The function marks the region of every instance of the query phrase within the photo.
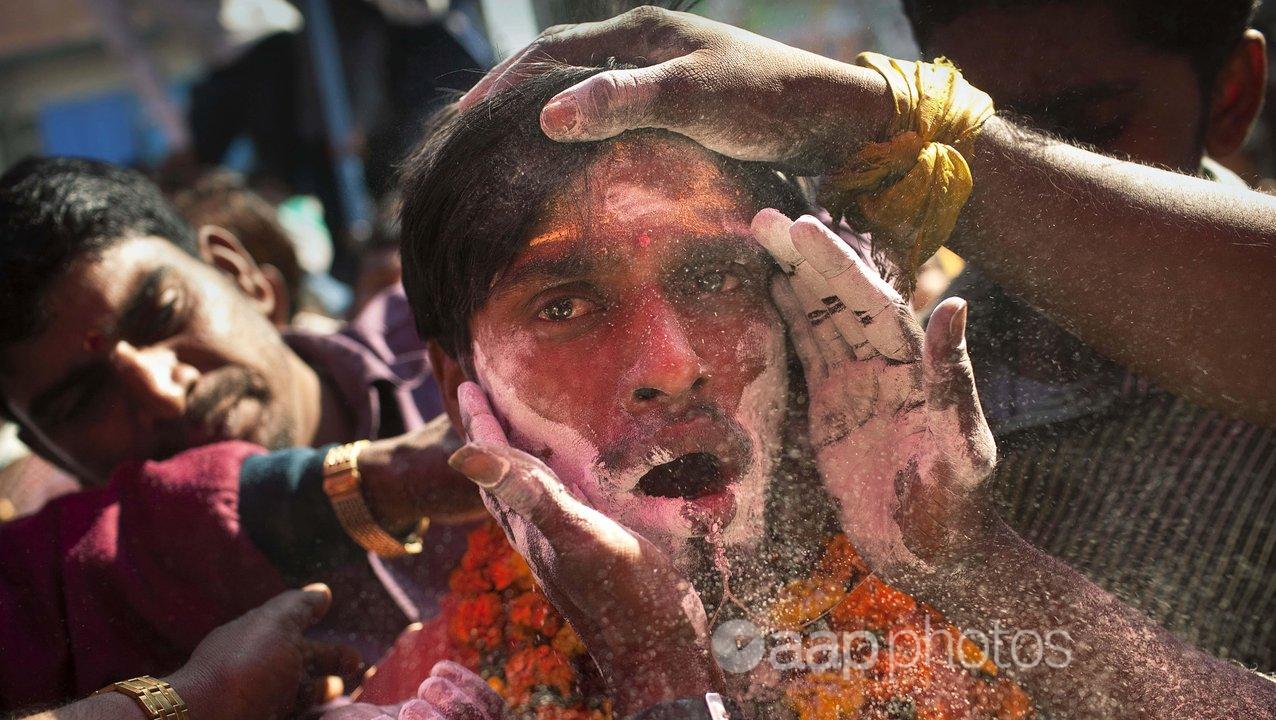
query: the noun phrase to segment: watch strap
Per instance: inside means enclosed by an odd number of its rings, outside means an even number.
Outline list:
[[[147,714],[148,720],[190,720],[190,713],[186,704],[169,682],[145,675],[132,679],[114,683],[97,691],[94,695],[116,692],[132,697]]]
[[[380,556],[389,558],[420,553],[422,549],[421,536],[429,526],[429,518],[424,518],[406,541],[400,541],[389,534],[377,523],[365,501],[362,490],[362,479],[358,466],[358,454],[370,444],[367,439],[333,447],[326,453],[323,464],[324,488],[339,522],[350,537],[363,548]]]

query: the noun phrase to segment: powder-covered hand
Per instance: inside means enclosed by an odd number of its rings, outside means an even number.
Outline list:
[[[408,720],[503,720],[507,715],[508,708],[501,697],[480,677],[457,663],[442,661],[434,665],[429,675],[420,685],[415,698],[396,706],[376,706],[368,704],[353,704],[327,711],[322,716],[322,720]]]
[[[918,574],[939,569],[984,542],[989,513],[977,500],[975,490],[990,474],[995,460],[995,445],[978,401],[964,339],[966,304],[958,298],[945,301],[934,312],[924,335],[905,301],[846,244],[818,220],[807,215],[794,222],[775,210],[762,210],[752,222],[753,233],[791,276],[777,276],[772,287],[774,301],[784,316],[795,350],[803,365],[809,391],[810,441],[826,486],[841,505],[843,525],[852,542],[875,571],[906,589]]]
[[[553,63],[596,67],[608,59],[644,67],[604,71],[554,96],[541,113],[541,126],[550,138],[563,142],[602,140],[636,128],[660,128],[680,133],[717,152],[737,159],[783,163],[801,174],[820,175],[839,168],[866,142],[882,140],[895,106],[883,77],[873,70],[840,63],[700,16],[643,6],[606,21],[554,27],[491,71],[460,102],[466,108],[523,80]]]
[[[553,471],[537,458],[511,447],[480,386],[466,381],[457,392],[468,443],[453,456],[451,464],[481,487],[489,509],[501,524],[511,544],[526,559],[540,587],[581,638],[607,681],[619,718],[660,702],[720,690],[722,675],[710,652],[705,611],[692,585],[681,576],[665,553],[648,541],[573,497]]]

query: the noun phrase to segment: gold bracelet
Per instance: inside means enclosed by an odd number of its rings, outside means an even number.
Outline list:
[[[133,679],[114,683],[95,692],[94,696],[112,692],[117,692],[128,696],[135,700],[147,714],[148,720],[191,720],[187,705],[168,682],[149,676],[144,675]]]
[[[367,440],[359,441],[334,447],[327,452],[323,463],[324,489],[329,498],[337,518],[350,537],[363,548],[382,557],[396,557],[420,553],[423,546],[421,538],[429,525],[429,519],[424,517],[405,542],[398,541],[377,524],[361,493],[362,481],[357,462],[360,452],[371,443]]]

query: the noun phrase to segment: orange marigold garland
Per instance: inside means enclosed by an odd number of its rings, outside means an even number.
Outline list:
[[[985,653],[934,610],[873,577],[848,541],[841,535],[834,537],[810,577],[791,582],[780,591],[766,614],[773,630],[801,630],[807,638],[813,630],[870,635],[880,643],[875,659],[865,649],[861,662],[849,668],[781,670],[778,696],[799,720],[960,720],[965,719],[1026,720],[1035,716],[1030,698],[1015,682],[1001,675]],[[538,720],[611,720],[612,714],[601,679],[579,638],[538,589],[524,560],[509,546],[499,526],[492,521],[471,532],[467,551],[450,578],[451,593],[443,606],[455,658],[480,674],[508,702],[516,717]]]

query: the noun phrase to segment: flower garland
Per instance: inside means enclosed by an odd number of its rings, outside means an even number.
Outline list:
[[[880,649],[873,662],[822,670],[804,667],[780,671],[776,685],[745,702],[779,703],[800,720],[1026,720],[1035,716],[1030,698],[1016,683],[1005,677],[977,645],[963,636],[935,610],[875,578],[843,535],[834,536],[810,577],[786,584],[765,614],[773,630],[824,630],[878,639]],[[510,547],[497,523],[489,521],[470,533],[467,551],[450,577],[450,593],[443,605],[448,637],[457,660],[480,674],[511,705],[513,717],[540,720],[611,720],[612,714],[600,676],[578,637],[535,585],[526,562]],[[819,651],[808,631],[796,651],[808,658]],[[956,664],[945,653],[957,655]]]

